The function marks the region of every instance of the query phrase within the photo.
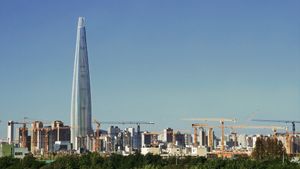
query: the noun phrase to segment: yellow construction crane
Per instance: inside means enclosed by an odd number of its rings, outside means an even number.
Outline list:
[[[213,146],[213,128],[223,128],[220,126],[212,126],[207,124],[195,123],[196,124],[192,124],[192,126],[194,129],[194,146],[198,147],[196,146],[198,146],[198,142],[197,137],[198,139],[198,135],[197,132],[198,134],[197,128],[203,128],[201,129],[208,128],[208,143],[207,141],[208,148],[209,146],[212,150]]]
[[[203,121],[207,122],[211,121],[216,122],[220,122],[221,126],[222,133],[221,140],[221,150],[224,151],[225,149],[225,143],[224,139],[225,141],[224,127],[224,125],[225,127],[224,122],[236,122],[237,120],[233,118],[188,118],[183,120],[196,121]]]
[[[199,128],[210,127],[211,128],[208,124],[202,124],[196,123],[198,124],[192,124],[192,126],[194,129],[194,134],[193,132],[194,136],[193,138],[194,146],[197,147],[198,145],[198,139],[197,141],[198,136],[198,132],[197,128]]]

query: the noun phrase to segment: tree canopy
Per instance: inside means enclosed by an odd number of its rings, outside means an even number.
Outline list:
[[[256,145],[252,153],[252,157],[257,160],[264,160],[269,159],[273,160],[285,158],[287,157],[286,151],[281,141],[279,141],[275,138],[271,138],[269,137],[265,138],[261,137],[258,137],[256,141]]]
[[[51,163],[47,164],[38,160],[31,156],[25,157],[23,160],[10,157],[4,157],[0,158],[0,169],[39,169],[37,168],[46,169],[250,169],[248,168],[257,169],[283,169],[281,168],[290,169],[300,169],[300,164],[287,161],[283,164],[281,160],[270,159],[262,160],[257,160],[249,158],[227,159],[223,159],[219,158],[215,159],[209,159],[202,157],[194,157],[188,156],[180,158],[178,157],[174,157],[162,158],[161,156],[149,154],[145,155],[138,154],[134,155],[124,156],[117,154],[113,154],[110,156],[104,157],[97,153],[86,153],[88,154],[76,155],[67,155],[56,157],[55,161]]]

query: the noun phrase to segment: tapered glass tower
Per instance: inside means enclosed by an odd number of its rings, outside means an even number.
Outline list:
[[[89,71],[88,56],[86,39],[85,20],[83,17],[79,17],[78,21],[77,34],[76,44],[75,57],[74,65],[73,80],[72,90],[71,111],[71,142],[76,150],[80,145],[78,146],[77,138],[81,138],[86,136],[92,132],[91,115],[91,99],[90,80]]]

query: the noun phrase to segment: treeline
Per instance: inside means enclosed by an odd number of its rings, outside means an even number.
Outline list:
[[[44,169],[284,169],[300,169],[300,164],[289,162],[287,159],[283,165],[282,159],[255,160],[250,158],[226,159],[209,159],[202,157],[193,157],[175,158],[177,157],[163,158],[158,155],[153,155],[149,154],[144,156],[140,154],[125,156],[114,154],[105,158],[97,153],[88,153],[81,155],[68,155],[59,157],[53,162],[49,164],[36,160],[33,156],[28,156],[21,160],[9,157],[4,157],[0,158],[0,169],[4,168],[15,169],[35,169],[39,168]]]
[[[222,158],[213,159],[209,159],[202,157],[193,157],[189,156],[178,158],[180,157],[174,157],[162,158],[161,156],[149,154],[145,155],[138,154],[126,156],[115,154],[105,157],[97,153],[90,153],[79,155],[78,154],[61,156],[57,156],[54,162],[47,164],[34,158],[33,156],[27,156],[23,159],[17,159],[10,157],[4,157],[0,158],[0,169],[4,168],[17,169],[39,169],[37,168],[46,169],[300,169],[300,163],[291,163],[288,158],[284,147],[281,141],[273,138],[264,138],[262,137],[257,139],[255,148],[251,158],[221,159]]]
[[[39,161],[31,155],[27,155],[29,156],[25,156],[23,159],[19,159],[7,156],[5,157],[1,157],[0,160],[0,169],[37,169],[41,168],[46,165],[46,163],[41,161]]]

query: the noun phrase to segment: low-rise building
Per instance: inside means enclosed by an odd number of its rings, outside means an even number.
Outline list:
[[[24,147],[16,147],[12,144],[9,144],[5,142],[1,142],[3,143],[0,143],[0,157],[9,156],[16,158],[23,158],[27,155],[29,154],[28,148]]]
[[[152,147],[142,147],[141,150],[141,154],[145,155],[149,153],[156,155],[159,155],[161,152],[160,148]]]
[[[6,142],[1,142],[0,145],[0,157],[8,156],[12,156],[14,146],[12,145],[14,144],[9,144]]]
[[[192,150],[191,155],[194,156],[200,156],[207,157],[207,149],[204,147],[192,147]]]
[[[30,153],[28,150],[28,148],[22,147],[15,147],[13,151],[13,157],[16,158],[23,158]]]
[[[57,151],[66,151],[71,150],[72,146],[71,148],[71,143],[68,141],[55,141],[54,148],[55,153]]]

